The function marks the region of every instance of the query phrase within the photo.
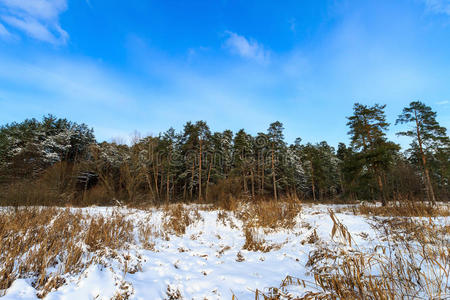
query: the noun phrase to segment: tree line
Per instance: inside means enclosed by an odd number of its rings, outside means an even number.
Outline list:
[[[109,204],[113,201],[132,203],[147,202],[200,201],[215,202],[234,197],[240,199],[257,199],[293,197],[314,201],[337,200],[379,200],[384,204],[393,200],[425,200],[432,203],[448,200],[450,193],[450,144],[446,129],[436,121],[436,112],[420,101],[414,101],[404,108],[396,120],[396,124],[407,124],[407,130],[396,133],[410,138],[410,147],[402,152],[399,145],[387,139],[386,133],[390,125],[386,120],[385,105],[376,104],[372,106],[356,103],[353,108],[353,114],[346,119],[349,128],[350,144],[339,143],[337,150],[325,141],[316,144],[304,143],[298,137],[292,145],[285,142],[283,123],[277,122],[270,124],[266,131],[252,136],[243,129],[235,133],[229,130],[214,133],[204,121],[187,122],[182,131],[177,132],[172,128],[156,136],[135,137],[130,145],[108,142],[96,142],[93,130],[84,124],[79,124],[49,115],[40,120],[31,119],[18,123],[7,124],[0,127],[0,200],[6,204],[38,204],[49,199],[56,203]]]

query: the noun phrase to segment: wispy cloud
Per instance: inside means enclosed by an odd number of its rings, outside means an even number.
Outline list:
[[[8,26],[24,33],[32,38],[53,44],[65,44],[69,36],[67,32],[60,27],[59,20],[59,15],[67,9],[67,0],[0,0],[0,10],[1,18]]]
[[[266,63],[269,61],[270,53],[269,51],[265,50],[263,46],[253,39],[249,39],[245,37],[229,31],[226,32],[227,38],[225,41],[224,46],[230,50],[234,54],[236,54],[244,58],[249,59],[256,61],[260,63]]]
[[[10,34],[6,28],[5,28],[3,24],[0,23],[0,37],[8,37]]]
[[[250,129],[261,130],[273,119],[263,106],[254,107],[249,101],[249,95],[253,85],[251,79],[243,88],[241,84],[244,71],[238,71],[231,77],[236,78],[240,74],[239,79],[227,81],[230,74],[204,73],[190,69],[188,65],[178,66],[179,62],[172,62],[154,54],[146,60],[142,60],[142,67],[148,66],[148,73],[145,77],[145,84],[140,79],[119,73],[96,61],[52,56],[26,59],[20,59],[0,55],[0,80],[11,87],[0,86],[0,99],[4,99],[1,105],[0,119],[10,122],[27,117],[36,117],[49,113],[93,125],[98,139],[103,140],[119,136],[125,139],[135,129],[156,133],[166,130],[170,126],[181,129],[184,122],[190,120],[205,120],[213,124],[227,124],[232,120],[247,120]],[[159,84],[155,85],[147,82],[156,77]],[[21,86],[17,90],[14,86]]]
[[[292,18],[288,20],[288,22],[290,26],[290,30],[295,33],[297,29],[297,22],[295,18]]]
[[[445,101],[440,101],[435,104],[439,105],[445,105],[450,103],[448,100],[443,100]]]
[[[448,0],[422,0],[425,4],[428,11],[439,14],[445,14],[450,16],[450,1]]]

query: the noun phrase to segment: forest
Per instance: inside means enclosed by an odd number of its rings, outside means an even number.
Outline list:
[[[348,202],[358,200],[380,201],[384,205],[390,201],[413,200],[430,202],[448,201],[450,193],[450,144],[446,129],[438,124],[436,112],[424,103],[414,100],[400,112],[394,125],[387,122],[385,113],[386,105],[374,105],[354,104],[352,115],[346,119],[350,144],[340,143],[336,149],[325,141],[315,144],[302,142],[298,137],[293,144],[288,144],[284,139],[282,122],[274,122],[263,132],[252,135],[242,129],[235,133],[229,130],[214,133],[205,121],[187,122],[180,133],[171,128],[157,136],[134,136],[130,144],[96,141],[93,130],[87,124],[80,124],[48,115],[41,120],[29,119],[22,122],[6,124],[0,127],[0,205],[101,205],[185,202],[223,203],[228,206],[235,199],[243,200],[296,198],[304,201],[327,202]],[[387,129],[395,130],[397,124],[406,124],[407,131],[394,132],[411,140],[407,150],[387,138]]]

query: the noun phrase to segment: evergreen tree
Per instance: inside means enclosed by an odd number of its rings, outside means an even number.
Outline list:
[[[300,139],[288,146],[284,140],[283,123],[273,122],[265,132],[252,136],[242,129],[235,135],[229,130],[212,133],[204,121],[186,123],[182,132],[178,133],[172,128],[156,136],[140,137],[137,133],[131,145],[109,142],[96,143],[91,129],[84,124],[78,124],[49,115],[40,120],[32,119],[0,126],[0,184],[22,178],[34,180],[52,172],[44,172],[57,162],[67,162],[67,170],[61,178],[77,178],[77,172],[95,173],[101,193],[106,199],[135,202],[146,198],[150,201],[203,200],[221,201],[227,196],[255,198],[271,195],[276,201],[285,196],[298,195],[319,201],[344,195],[354,199],[382,199],[384,206],[390,198],[405,198],[412,199],[423,193],[417,186],[419,182],[425,183],[428,198],[434,202],[436,197],[440,199],[449,196],[450,159],[450,144],[445,128],[439,126],[431,109],[420,102],[412,102],[399,117],[397,123],[414,124],[413,128],[398,134],[413,137],[408,157],[398,151],[400,146],[386,139],[388,124],[384,113],[385,105],[368,106],[357,103],[352,116],[348,118],[351,138],[350,146],[340,143],[337,151],[324,141],[319,143],[302,145]],[[63,173],[63,168],[52,169]],[[77,195],[77,189],[69,192]]]
[[[163,157],[162,160],[165,178],[165,188],[166,192],[165,195],[166,201],[170,201],[171,197],[171,189],[173,192],[175,181],[175,177],[177,173],[177,167],[179,167],[179,158],[180,154],[178,150],[177,145],[178,136],[173,128],[170,128],[160,137]]]
[[[302,150],[301,139],[297,138],[294,144],[290,145],[287,150],[286,157],[286,162],[283,174],[283,179],[286,183],[287,187],[291,189],[295,194],[302,193],[307,187],[307,179],[303,161],[302,156]]]
[[[248,182],[248,177],[252,172],[251,170],[253,166],[253,156],[252,139],[251,135],[248,134],[242,129],[237,132],[237,133],[234,139],[233,156],[234,165],[234,169],[237,175],[241,177],[242,187],[244,194],[249,195]],[[252,180],[252,196],[254,196],[254,184]]]
[[[273,187],[273,195],[276,201],[278,200],[277,183],[277,166],[279,162],[279,158],[282,157],[285,152],[286,146],[284,140],[283,129],[283,124],[277,121],[270,125],[267,131],[267,135],[270,147],[271,174]]]
[[[347,124],[350,128],[349,134],[351,135],[351,146],[362,154],[362,158],[366,167],[372,170],[376,179],[383,206],[387,204],[387,196],[385,192],[383,180],[384,171],[390,166],[389,162],[391,154],[399,149],[398,145],[387,141],[385,134],[389,125],[386,121],[384,110],[386,105],[381,105],[377,104],[371,107],[357,103],[353,107],[354,112],[352,116],[348,118]]]
[[[190,188],[190,196],[192,200],[195,182],[198,188],[198,192],[197,196],[199,201],[203,199],[202,188],[202,180],[204,175],[203,162],[204,150],[208,148],[208,143],[210,139],[211,133],[207,124],[203,121],[197,121],[194,125],[190,122],[186,123],[184,128],[184,132],[182,138],[184,142],[183,145],[185,157],[187,163],[191,164],[192,167],[190,171],[191,175]]]
[[[309,181],[310,192],[312,197],[315,202],[317,194],[316,192],[317,182],[317,175],[319,166],[318,165],[319,161],[318,160],[319,156],[316,149],[313,144],[309,143],[302,147],[303,160],[305,163],[305,168],[309,175],[308,177]]]
[[[268,160],[266,156],[270,153],[270,147],[268,142],[268,138],[267,134],[263,133],[258,133],[256,137],[253,140],[253,150],[256,155],[256,169],[257,167],[256,174],[257,174],[256,179],[258,183],[258,192],[259,196],[264,196],[266,188],[266,177],[267,169],[270,164],[266,161]]]
[[[436,119],[436,114],[430,107],[419,101],[414,101],[409,104],[409,106],[404,108],[402,112],[398,117],[396,124],[412,123],[414,125],[411,129],[397,133],[398,135],[411,137],[413,139],[410,151],[419,157],[423,168],[428,199],[434,204],[436,203],[436,199],[430,175],[429,166],[427,160],[427,156],[441,151],[447,147],[448,149],[449,140],[446,134],[446,128],[440,126]],[[444,154],[443,159],[448,161],[449,157]]]
[[[51,115],[43,117],[42,122],[35,119],[28,119],[20,123],[7,124],[0,127],[0,163],[0,167],[12,166],[15,176],[26,176],[38,174],[45,168],[57,162],[64,161],[71,161],[80,160],[86,158],[89,146],[95,142],[93,131],[87,125],[74,123],[64,119],[59,119]]]

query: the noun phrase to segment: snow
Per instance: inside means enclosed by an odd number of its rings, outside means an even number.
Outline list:
[[[315,249],[315,245],[307,242],[308,237],[315,232],[323,243],[332,243],[331,233],[333,224],[328,213],[330,208],[337,212],[336,216],[348,229],[360,249],[371,249],[380,243],[380,235],[370,226],[370,220],[363,216],[338,211],[348,206],[330,205],[304,205],[301,212],[296,218],[296,226],[292,229],[279,229],[275,230],[260,228],[256,232],[270,245],[278,245],[272,251],[264,252],[242,250],[245,240],[242,221],[229,213],[225,223],[218,219],[219,210],[199,210],[201,218],[189,227],[182,236],[170,235],[168,240],[158,237],[153,240],[155,244],[153,251],[145,249],[137,242],[134,248],[122,251],[121,257],[114,259],[104,258],[103,263],[93,264],[80,274],[67,276],[65,284],[49,293],[45,299],[109,299],[119,292],[127,291],[131,299],[166,299],[168,291],[175,294],[178,290],[184,299],[231,299],[233,294],[239,299],[254,298],[254,290],[259,289],[267,292],[269,287],[278,287],[283,279],[288,275],[310,281],[315,281],[306,266],[311,251]],[[154,225],[156,229],[162,230],[161,225],[162,211],[157,209],[147,211],[135,209],[99,207],[90,208],[72,208],[72,210],[82,210],[85,214],[109,216],[114,212],[126,213],[129,219],[135,222],[146,222]],[[7,291],[3,299],[38,299],[35,291],[31,284],[32,279],[17,279]],[[124,256],[129,256],[128,269],[136,268],[136,272],[125,272],[123,261]],[[449,218],[440,218],[441,223],[449,223]],[[295,287],[300,294],[304,287]]]
[[[36,292],[34,288],[32,287],[29,279],[16,279],[8,290],[6,296],[3,298],[8,299],[36,299]]]

